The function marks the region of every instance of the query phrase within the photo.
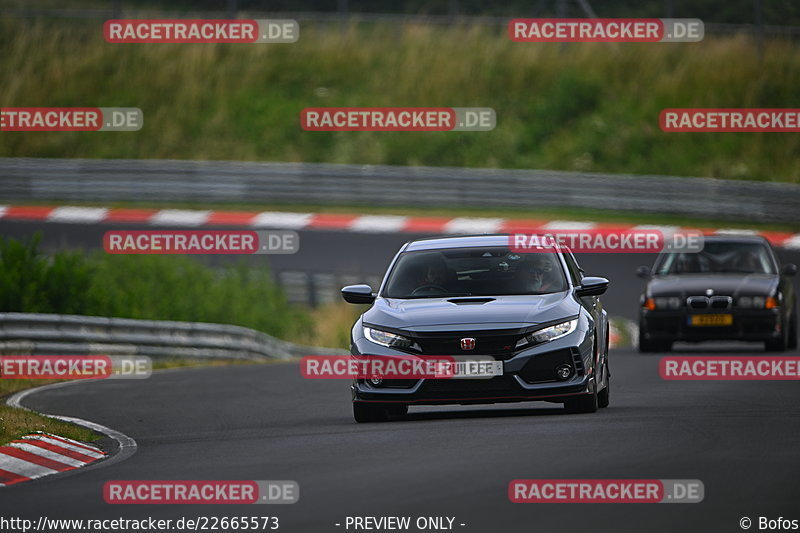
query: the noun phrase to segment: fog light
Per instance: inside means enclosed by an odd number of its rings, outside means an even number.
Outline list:
[[[565,380],[569,378],[572,374],[572,370],[571,366],[566,364],[562,364],[557,367],[555,372],[557,377],[561,380]]]
[[[369,379],[369,383],[374,386],[378,387],[379,386],[383,383],[383,378],[379,376],[374,376]]]

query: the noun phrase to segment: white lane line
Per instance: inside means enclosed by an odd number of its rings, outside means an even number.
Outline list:
[[[584,230],[593,229],[598,225],[594,222],[559,220],[555,220],[547,223],[540,227],[543,229],[554,230]]]
[[[65,456],[53,451],[49,450],[31,444],[23,443],[14,442],[4,445],[6,446],[16,448],[44,458],[59,462],[71,466],[77,467],[84,466],[87,462]]]
[[[633,226],[632,229],[639,230],[658,230],[666,233],[667,232],[671,234],[681,229],[680,226],[674,225],[653,225],[643,224]]]
[[[466,234],[473,233],[498,233],[506,221],[504,218],[491,218],[469,217],[456,217],[447,222],[442,230],[446,233],[462,233]]]
[[[253,218],[250,225],[256,227],[288,228],[289,229],[301,229],[307,227],[315,214],[309,213],[279,212],[268,212],[260,213]]]
[[[724,235],[759,235],[759,231],[749,229],[729,228],[719,228],[714,231],[715,234]]]
[[[403,216],[389,216],[391,215],[381,216],[365,215],[357,218],[350,224],[349,229],[354,231],[367,232],[389,233],[400,232],[404,227],[409,217]]]
[[[65,206],[59,207],[52,210],[47,217],[47,220],[53,222],[93,223],[102,221],[107,217],[108,209],[104,208],[80,207]]]
[[[152,225],[165,225],[188,226],[200,226],[206,224],[211,215],[212,211],[165,209],[159,211],[152,216],[148,222]]]
[[[796,234],[784,240],[781,246],[787,249],[800,249],[800,234]]]

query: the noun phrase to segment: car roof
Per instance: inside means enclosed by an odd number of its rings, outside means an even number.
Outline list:
[[[704,242],[714,242],[737,243],[747,244],[760,243],[768,244],[769,242],[766,238],[760,235],[748,234],[715,234],[713,235],[708,235],[704,236]]]
[[[456,248],[481,247],[508,247],[510,243],[509,240],[510,234],[483,234],[477,235],[441,236],[415,240],[408,243],[404,251],[412,251]]]

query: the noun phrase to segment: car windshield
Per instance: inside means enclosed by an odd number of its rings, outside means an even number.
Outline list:
[[[567,285],[560,261],[555,253],[515,253],[506,248],[460,248],[406,252],[401,255],[389,276],[383,296],[389,298],[438,298],[468,296],[529,295],[553,293],[566,290]]]
[[[703,251],[696,253],[676,253],[666,254],[660,261],[655,270],[657,275],[704,273],[742,273],[775,274],[775,265],[766,247],[759,243],[706,242]]]

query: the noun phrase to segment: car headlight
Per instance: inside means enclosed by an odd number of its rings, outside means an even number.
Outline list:
[[[411,339],[403,336],[364,326],[363,331],[364,329],[364,335],[369,341],[383,346],[397,348],[407,348],[411,347],[413,343]]]
[[[766,298],[762,296],[743,296],[737,299],[737,306],[741,308],[750,308],[761,309],[765,308],[766,302]]]
[[[668,309],[673,310],[681,308],[681,299],[675,295],[671,297],[663,297],[647,298],[644,302],[643,306],[649,310],[662,309],[660,310]]]
[[[529,333],[517,342],[517,348],[527,345],[534,345],[548,342],[567,335],[575,331],[579,320],[576,318],[564,322],[543,328]]]
[[[655,297],[655,305],[657,309],[677,309],[681,306],[681,301],[679,297],[672,296],[674,297]]]

